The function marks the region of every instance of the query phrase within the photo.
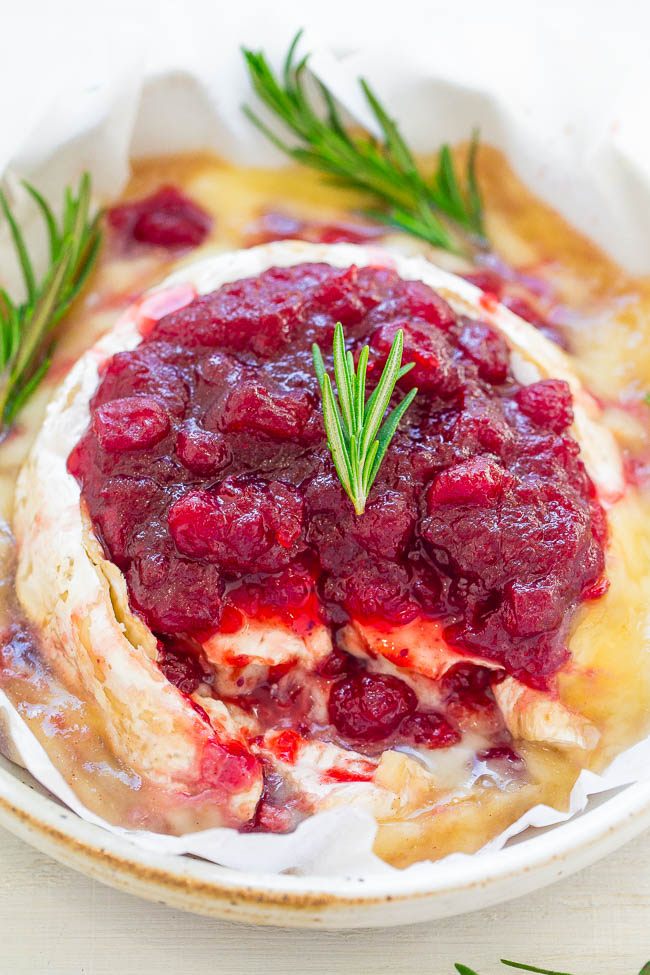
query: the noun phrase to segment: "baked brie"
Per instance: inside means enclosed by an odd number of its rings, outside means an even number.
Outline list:
[[[419,257],[404,257],[373,247],[288,241],[205,258],[182,268],[125,312],[114,328],[77,361],[56,393],[17,482],[14,525],[18,545],[17,592],[48,663],[72,691],[93,702],[101,718],[101,733],[118,757],[175,804],[192,804],[196,828],[217,825],[282,831],[317,811],[348,803],[369,810],[382,826],[378,850],[395,864],[442,852],[450,818],[470,835],[469,816],[484,823],[473,841],[453,840],[453,848],[473,848],[544,795],[542,761],[585,764],[600,742],[598,724],[564,699],[558,677],[577,664],[571,647],[609,575],[611,553],[625,544],[613,513],[626,493],[619,449],[566,354],[527,322],[483,296],[475,286]],[[334,322],[343,321],[353,351],[370,343],[369,390],[398,327],[404,330],[404,361],[416,363],[399,388],[419,387],[415,400],[386,456],[364,515],[356,517],[336,478],[322,428],[310,344],[329,350]]]

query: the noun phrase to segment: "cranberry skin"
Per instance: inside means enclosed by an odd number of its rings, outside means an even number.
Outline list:
[[[246,229],[246,247],[286,239],[299,239],[311,242],[328,244],[344,242],[360,244],[386,235],[386,228],[378,225],[348,222],[324,223],[326,222],[299,220],[285,213],[270,211],[261,214],[259,218]]]
[[[388,491],[369,503],[362,518],[355,518],[351,530],[354,537],[366,551],[377,556],[397,560],[406,549],[412,537],[417,515],[417,510],[408,499],[397,492]]]
[[[204,674],[199,662],[181,647],[171,645],[167,646],[160,644],[158,654],[158,666],[164,676],[182,692],[189,695],[193,694],[204,679]]]
[[[525,584],[514,580],[506,588],[507,609],[504,615],[505,626],[513,635],[530,636],[540,633],[550,631],[561,625],[564,614],[563,604],[557,599],[557,593],[552,586],[544,586],[538,583]]]
[[[456,321],[456,316],[448,303],[429,287],[420,281],[400,282],[398,289],[399,299],[406,307],[411,317],[420,318],[439,329],[448,330],[452,328]]]
[[[354,659],[347,654],[335,648],[328,656],[317,665],[316,670],[319,675],[329,680],[341,677],[344,674],[353,666]]]
[[[384,739],[394,732],[406,716],[413,713],[417,707],[417,698],[414,692],[407,684],[395,677],[369,673],[359,673],[337,681],[331,689],[328,707],[329,720],[343,737],[351,740],[375,742]]]
[[[515,397],[521,411],[538,425],[550,427],[556,433],[561,433],[569,427],[573,421],[572,394],[569,386],[565,381],[554,379],[545,379],[519,389]]]
[[[398,564],[377,559],[361,561],[357,564],[354,571],[339,586],[338,591],[331,589],[332,595],[336,595],[338,601],[344,602],[345,607],[352,617],[372,621],[376,619],[389,621],[398,624],[405,624],[418,616],[418,608],[411,598],[410,583],[407,571]]]
[[[220,434],[202,429],[195,424],[189,424],[179,430],[176,442],[176,450],[180,460],[187,469],[193,473],[205,476],[216,472],[228,466],[232,458],[232,454],[225,438]]]
[[[257,585],[252,584],[248,586],[249,592],[257,591],[261,605],[268,605],[280,608],[290,608],[297,609],[301,607],[306,607],[314,591],[314,579],[307,570],[298,564],[294,564],[289,566],[282,571],[266,579]]]
[[[279,482],[264,483],[227,479],[213,492],[202,490],[189,492],[172,505],[168,515],[169,527],[176,546],[180,552],[193,558],[217,561],[225,567],[235,570],[253,571],[263,569],[272,571],[286,565],[297,552],[295,545],[302,531],[302,502],[297,492]]]
[[[194,348],[203,347],[219,348],[223,351],[232,352],[250,351],[261,357],[274,357],[293,342],[303,322],[306,299],[302,287],[293,287],[285,269],[270,268],[265,274],[265,288],[261,289],[251,285],[250,279],[228,283],[212,294],[201,296],[185,308],[165,316],[156,324],[153,335],[156,339],[177,343]],[[306,266],[318,269],[320,265]]]
[[[258,804],[253,820],[239,830],[243,832],[288,833],[295,821],[295,813],[291,808],[278,806],[262,798]]]
[[[284,395],[270,390],[261,383],[251,380],[231,392],[223,405],[219,409],[221,429],[228,431],[259,431],[280,440],[301,438],[313,412],[313,404],[312,397],[304,391]]]
[[[433,514],[440,505],[465,505],[492,506],[502,495],[509,481],[508,473],[497,463],[483,456],[478,456],[441,472],[434,480],[427,493],[427,509]]]
[[[108,451],[117,452],[146,449],[160,442],[170,430],[170,419],[167,410],[157,399],[151,396],[129,396],[109,402],[97,408],[93,417],[93,428],[101,446]]]
[[[256,776],[260,774],[261,766],[258,760],[240,743],[233,740],[224,745],[215,738],[205,743],[201,760],[201,777],[206,783],[210,787],[228,794],[237,794],[252,786]]]
[[[473,284],[485,293],[489,293],[500,299],[503,291],[504,281],[502,277],[496,272],[488,268],[482,268],[463,275],[464,279]]]
[[[302,235],[306,224],[302,221],[285,213],[273,211],[268,211],[260,214],[258,218],[245,228],[245,246],[250,247],[285,239],[305,239]]]
[[[139,347],[107,361],[92,406],[98,416],[68,459],[106,552],[125,573],[132,604],[160,636],[220,626],[224,588],[228,584],[227,606],[267,618],[282,618],[301,635],[320,618],[335,625],[361,619],[373,625],[402,624],[424,615],[446,623],[449,638],[467,651],[490,657],[527,683],[543,686],[566,657],[563,622],[583,597],[601,594],[606,523],[571,434],[557,431],[568,419],[548,392],[533,399],[508,376],[502,384],[504,344],[488,325],[459,317],[424,283],[401,281],[394,270],[374,267],[335,269],[321,263],[269,269],[255,278],[231,282],[152,323]],[[358,519],[336,476],[326,443],[311,356],[312,341],[330,353],[334,323],[343,320],[352,353],[373,339],[372,367],[380,369],[395,331],[401,326],[416,366],[403,380],[404,389],[417,380],[422,389],[392,439],[362,518]],[[115,403],[132,397],[141,408],[149,396],[169,413],[169,435],[149,448],[134,450],[152,433],[146,423],[113,424],[120,450],[104,449],[98,434],[111,434],[108,422]]]
[[[102,371],[102,383],[93,401],[93,406],[100,406],[110,401],[135,394],[147,394],[155,396],[166,408],[172,416],[182,416],[188,403],[189,391],[181,372],[172,362],[177,353],[174,348],[163,343],[140,344],[135,350],[118,353],[106,364]]]
[[[108,211],[108,223],[122,238],[125,247],[134,242],[173,250],[197,247],[203,243],[210,231],[213,219],[196,204],[173,186],[165,186],[147,198],[115,207]]]
[[[422,745],[428,748],[444,748],[453,746],[459,742],[461,736],[451,725],[443,715],[436,713],[429,713],[417,712],[406,717],[401,723],[399,730],[399,737],[415,745]]]
[[[102,487],[100,493],[101,504],[97,512],[96,521],[102,540],[108,547],[112,560],[122,569],[128,566],[129,542],[133,520],[143,523],[146,519],[151,505],[156,493],[157,485],[153,478],[147,477],[140,478],[116,476],[108,479]]]
[[[203,564],[159,553],[135,557],[128,570],[126,578],[134,608],[144,615],[152,629],[163,634],[174,635],[208,629],[219,625],[222,611],[223,581],[219,569],[211,564]]]
[[[443,332],[426,323],[410,323],[406,321],[398,321],[383,326],[374,333],[371,339],[371,349],[377,353],[368,364],[372,374],[376,374],[378,378],[394,341],[397,331],[401,328],[403,335],[403,364],[414,363],[414,367],[400,380],[400,385],[408,389],[416,387],[446,399],[458,392],[461,384],[461,377],[454,359],[451,345]]]
[[[459,663],[448,671],[442,679],[442,688],[447,700],[482,701],[489,687],[494,675],[488,668],[477,666],[471,663]]]
[[[504,382],[507,375],[509,363],[509,351],[506,341],[498,331],[486,323],[478,320],[464,319],[463,327],[458,338],[458,343],[469,358],[477,365],[479,376],[492,384],[499,384]]]

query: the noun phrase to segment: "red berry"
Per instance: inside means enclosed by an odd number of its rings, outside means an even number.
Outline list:
[[[302,529],[302,503],[296,491],[278,482],[265,483],[231,478],[223,482],[216,491],[197,490],[188,492],[170,507],[168,518],[170,530],[179,551],[193,558],[219,562],[228,568],[253,571],[265,568],[270,571],[283,567],[290,559]]]
[[[524,761],[522,757],[513,750],[510,746],[504,745],[496,746],[477,752],[476,757],[479,761],[507,763],[511,765],[522,765]]]
[[[436,713],[429,713],[417,712],[408,716],[402,721],[399,731],[400,738],[416,745],[423,745],[429,748],[443,748],[450,747],[460,741],[460,735],[450,724],[443,715]]]
[[[500,498],[508,482],[508,474],[499,464],[483,456],[478,456],[439,473],[427,492],[427,505],[430,512],[435,511],[439,505],[479,505],[490,506]]]
[[[93,417],[93,428],[101,446],[106,450],[118,452],[145,448],[153,446],[165,437],[170,427],[170,419],[165,407],[153,396],[130,396],[108,402],[96,410]]]
[[[537,425],[550,427],[555,433],[561,433],[570,426],[573,421],[573,403],[571,391],[569,386],[565,381],[554,379],[545,379],[519,389],[515,397],[521,411],[533,420]]]
[[[397,729],[404,717],[417,709],[417,699],[415,693],[407,684],[395,677],[369,673],[360,673],[338,680],[331,689],[328,709],[330,721],[343,737],[353,740],[378,741],[385,738]]]
[[[460,346],[470,359],[474,361],[478,368],[479,375],[491,383],[498,384],[503,382],[507,376],[509,361],[509,351],[506,341],[498,331],[486,323],[478,320],[464,319],[463,327],[458,340]]]
[[[188,424],[178,432],[176,443],[177,454],[185,467],[192,472],[201,475],[212,474],[228,465],[232,459],[232,455],[226,440],[221,434],[201,429],[195,424]]]
[[[107,214],[109,225],[121,235],[124,247],[136,242],[173,250],[198,246],[205,240],[212,226],[212,218],[196,204],[173,186],[165,186],[147,198],[113,207]]]
[[[203,669],[197,659],[179,645],[167,645],[159,644],[158,661],[159,668],[168,680],[186,694],[191,695],[204,679]]]

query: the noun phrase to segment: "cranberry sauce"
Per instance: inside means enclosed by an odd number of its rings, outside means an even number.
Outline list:
[[[173,186],[164,186],[147,198],[118,205],[108,210],[107,216],[108,224],[123,249],[127,251],[139,246],[159,247],[176,252],[193,248],[202,244],[209,234],[213,219],[195,203]]]
[[[567,348],[567,337],[563,329],[554,319],[559,307],[558,299],[551,286],[540,278],[512,268],[493,256],[474,271],[462,275],[484,292],[483,300],[488,307],[491,303],[499,302],[521,318],[527,321],[539,330],[547,337],[563,348]]]
[[[361,244],[374,240],[386,235],[388,229],[384,226],[358,221],[349,220],[332,222],[300,219],[279,211],[264,211],[245,229],[245,247],[287,239],[299,239],[310,242],[330,244],[343,242]]]
[[[159,320],[135,350],[116,354],[106,365],[91,407],[92,423],[69,459],[97,532],[110,558],[125,572],[132,605],[161,638],[236,627],[237,608],[299,618],[306,608],[336,628],[351,618],[389,627],[423,616],[443,621],[447,638],[455,647],[499,661],[509,673],[543,688],[567,657],[566,634],[572,612],[603,575],[605,519],[568,428],[572,420],[571,394],[565,382],[547,379],[522,388],[511,376],[507,344],[491,325],[459,316],[425,284],[401,280],[393,271],[377,267],[337,269],[321,263],[287,268],[271,268],[258,277],[230,283]],[[334,324],[341,320],[353,353],[370,344],[369,391],[377,380],[397,329],[404,329],[404,362],[416,362],[395,393],[395,404],[415,384],[420,389],[388,449],[363,516],[357,517],[337,478],[325,439],[310,344],[319,343],[330,371]],[[350,695],[363,702],[370,692],[358,674],[336,689],[331,705],[361,729],[365,707],[349,708]],[[400,722],[416,713],[411,698],[392,689]]]
[[[423,746],[429,749],[447,748],[459,742],[461,737],[457,726],[466,730],[470,725],[493,738],[506,736],[489,688],[494,672],[471,664],[458,665],[446,674],[439,686],[439,700],[435,709],[422,707],[413,688],[398,677],[367,670],[364,661],[339,650],[335,650],[307,676],[301,669],[291,669],[266,681],[247,694],[231,699],[233,703],[253,715],[261,728],[289,728],[307,737],[323,738],[346,747],[351,746],[367,755],[379,754],[387,748],[403,746]],[[327,702],[327,727],[314,712],[312,705],[315,699]]]

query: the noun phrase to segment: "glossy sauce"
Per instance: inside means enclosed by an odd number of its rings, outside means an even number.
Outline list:
[[[627,543],[609,556],[610,590],[600,599],[583,606],[574,622],[571,668],[561,675],[563,699],[598,724],[603,736],[591,763],[595,768],[641,735],[649,723],[650,675],[646,632],[650,590],[650,501],[646,481],[650,469],[649,410],[644,400],[650,381],[650,281],[629,278],[522,187],[497,152],[483,148],[479,173],[486,203],[488,234],[501,260],[486,267],[506,279],[507,303],[521,315],[523,307],[567,346],[586,385],[606,406],[605,417],[624,447],[630,477],[638,484],[612,513]],[[0,540],[7,567],[2,594],[6,638],[0,682],[86,804],[113,822],[136,823],[176,831],[192,824],[174,822],[132,772],[118,764],[97,739],[92,709],[69,695],[43,670],[24,630],[11,625],[18,617],[11,592],[11,536],[7,529]],[[376,850],[395,864],[456,849],[473,850],[538,800],[563,804],[578,770],[578,758],[538,745],[521,746],[529,771],[525,783],[507,761],[468,764],[468,755],[480,750],[479,743],[465,755],[434,753],[436,776],[457,790],[457,800],[440,808],[440,795],[431,797],[431,808],[380,829]],[[177,185],[215,218],[207,242],[182,260],[255,242],[269,232],[267,214],[280,214],[313,235],[313,228],[356,222],[354,194],[323,187],[318,177],[305,170],[237,170],[207,156],[138,163],[125,197],[137,199],[165,184]],[[90,287],[70,316],[49,376],[0,450],[1,503],[4,520],[9,524],[14,478],[39,423],[48,396],[77,356],[114,322],[121,310],[178,264],[166,252],[143,250],[126,255],[108,241]],[[383,242],[408,253],[425,252],[440,264],[463,274],[474,270],[448,255],[435,253],[412,238],[392,234]]]

